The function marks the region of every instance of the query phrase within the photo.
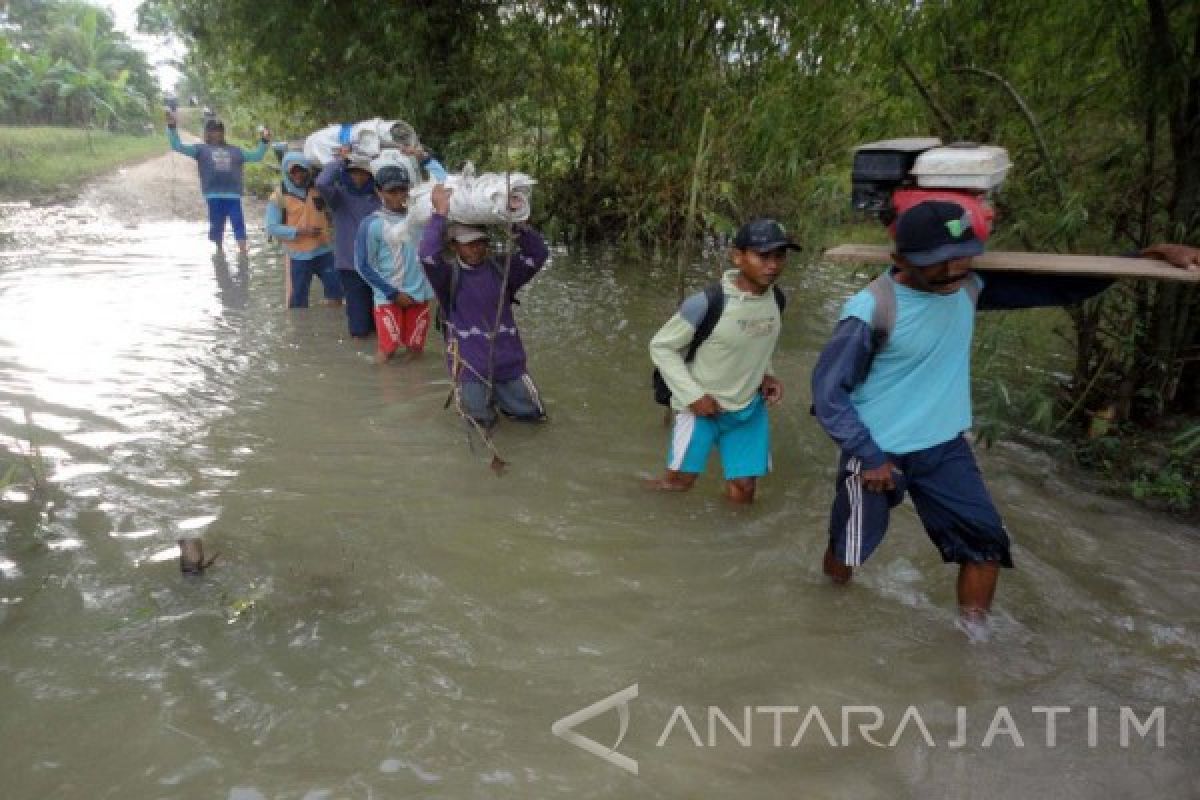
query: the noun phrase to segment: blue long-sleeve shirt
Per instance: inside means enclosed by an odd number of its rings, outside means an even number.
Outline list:
[[[393,302],[401,291],[417,302],[426,302],[434,297],[433,291],[418,261],[418,244],[422,232],[420,228],[412,229],[409,214],[391,212],[385,208],[367,217],[360,225],[354,244],[355,268],[372,290],[377,307]]]
[[[812,375],[813,409],[819,423],[847,454],[858,457],[866,470],[880,466],[887,461],[887,453],[904,454],[950,440],[971,426],[969,372],[971,336],[975,311],[964,288],[949,296],[911,290],[898,284],[896,325],[883,348],[876,354],[870,320],[874,302],[870,293],[864,290],[848,300],[833,334],[822,351]],[[1050,276],[997,272],[985,278],[974,272],[969,279],[982,283],[977,308],[981,311],[1069,305],[1096,295],[1112,284],[1110,280],[1086,277]]]
[[[268,143],[262,139],[254,150],[247,150],[230,145],[183,144],[175,126],[167,126],[167,136],[171,149],[196,160],[203,195],[206,199],[221,198],[237,199],[243,195],[243,167],[245,163],[261,161],[267,151]]]

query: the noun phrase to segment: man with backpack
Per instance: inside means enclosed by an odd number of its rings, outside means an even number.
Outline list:
[[[991,272],[984,277],[971,270],[972,258],[985,250],[968,212],[955,202],[925,201],[902,213],[896,223],[894,267],[847,301],[831,339],[821,353],[812,376],[813,411],[822,427],[842,449],[823,569],[837,585],[846,583],[883,540],[891,510],[909,493],[927,533],[946,563],[959,563],[957,590],[960,628],[974,641],[989,638],[988,617],[1001,567],[1012,567],[1009,536],[989,495],[964,433],[971,427],[970,356],[975,311],[1071,305],[1103,291],[1112,281],[1088,277]],[[1200,264],[1200,250],[1174,245],[1161,245],[1141,252],[1182,268]]]
[[[656,400],[663,401],[667,392],[675,416],[664,477],[650,482],[651,489],[688,491],[705,468],[712,446],[718,447],[726,481],[726,496],[736,504],[753,501],[758,478],[770,471],[768,407],[782,400],[782,385],[772,374],[771,359],[780,331],[784,297],[775,283],[783,271],[788,249],[799,249],[776,220],[758,219],[744,225],[736,234],[730,256],[735,269],[726,272],[720,283],[686,299],[672,318],[654,336],[648,349],[656,366]]]

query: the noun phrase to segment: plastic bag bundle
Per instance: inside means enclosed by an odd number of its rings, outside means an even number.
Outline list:
[[[461,174],[448,176],[445,185],[452,190],[448,215],[451,220],[472,225],[498,225],[527,221],[531,213],[532,190],[537,180],[523,173],[489,173],[475,175],[470,167]],[[432,215],[431,194],[434,182],[427,182],[415,188],[410,194],[410,212],[416,224],[426,224]]]
[[[402,146],[419,144],[415,130],[408,123],[398,120],[373,119],[351,124],[330,125],[309,135],[304,143],[304,155],[311,161],[323,165],[332,160],[334,149],[347,144],[354,150],[370,158],[378,157],[388,145]]]

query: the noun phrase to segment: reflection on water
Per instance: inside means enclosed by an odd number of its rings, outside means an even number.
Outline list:
[[[970,647],[952,627],[953,585],[907,509],[878,556],[846,591],[829,588],[818,570],[834,463],[832,448],[807,415],[807,374],[842,296],[862,279],[829,269],[788,275],[793,297],[778,363],[790,399],[774,417],[775,466],[754,509],[727,508],[712,477],[688,497],[644,495],[635,478],[660,469],[666,436],[647,386],[646,339],[672,307],[672,278],[655,264],[604,253],[557,257],[526,294],[520,313],[553,422],[540,429],[505,427],[497,440],[511,471],[497,479],[443,404],[448,386],[439,358],[375,369],[370,345],[347,341],[338,310],[283,311],[280,262],[261,242],[248,261],[213,259],[196,223],[121,224],[81,209],[0,209],[0,479],[9,473],[0,518],[0,752],[6,797],[338,798],[347,797],[1042,797],[1179,797],[1200,794],[1194,751],[1200,648],[1195,531],[1078,489],[1044,455],[1007,445],[982,458],[1016,543],[1019,569],[1002,576],[997,637],[990,646]],[[718,705],[740,728],[743,707],[820,707],[840,734],[839,708],[876,705],[886,712],[885,741],[908,706],[918,708],[934,744],[914,732],[887,748],[853,737],[835,748],[816,734],[789,748],[799,718],[783,716],[784,747],[774,746],[770,716],[758,716],[749,747],[720,727],[710,748],[707,709]],[[640,689],[621,750],[641,762],[638,778],[551,735],[552,721],[636,682]],[[1165,743],[1118,744],[1119,708],[1165,709]],[[202,534],[219,567],[195,582],[177,575],[175,539]],[[1008,706],[1027,746],[981,744],[998,705]],[[1070,706],[1053,748],[1032,706]],[[658,743],[676,706],[695,720],[702,748],[680,730]],[[613,714],[580,727],[605,744],[618,738]],[[959,706],[968,710],[968,745],[952,748]],[[1086,708],[1099,709],[1097,746],[1087,744]]]

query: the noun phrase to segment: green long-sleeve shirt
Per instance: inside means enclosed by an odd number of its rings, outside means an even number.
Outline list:
[[[654,336],[649,345],[650,355],[672,393],[672,406],[681,411],[706,394],[711,395],[724,411],[738,411],[748,406],[760,388],[764,376],[772,373],[771,359],[781,328],[780,311],[771,290],[758,295],[740,290],[733,281],[739,272],[732,270],[723,274],[722,285],[725,295],[724,310],[710,337],[701,345],[691,363],[685,363],[684,355],[707,308],[707,300],[703,291],[687,298],[678,311]]]

